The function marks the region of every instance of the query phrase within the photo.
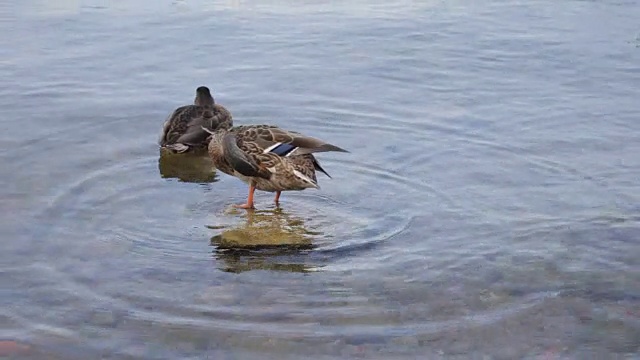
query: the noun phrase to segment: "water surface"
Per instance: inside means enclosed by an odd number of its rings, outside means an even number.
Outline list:
[[[423,358],[434,359],[637,358],[640,344],[640,55],[638,46],[640,6],[637,1],[488,1],[481,4],[402,0],[320,5],[312,2],[194,1],[127,2],[31,1],[0,5],[0,122],[0,196],[3,288],[0,337],[31,346],[24,357],[142,359],[210,358],[223,359]],[[352,153],[324,153],[318,157],[333,179],[320,176],[321,190],[283,194],[281,208],[274,208],[271,193],[257,194],[257,212],[232,211],[228,204],[244,201],[247,191],[243,182],[215,172],[206,158],[161,155],[155,143],[163,121],[173,108],[190,102],[198,85],[209,85],[217,101],[232,110],[236,123],[273,123],[331,141]]]

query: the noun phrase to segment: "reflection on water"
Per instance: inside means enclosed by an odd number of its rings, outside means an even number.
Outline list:
[[[282,248],[264,249],[257,250],[227,249],[217,248],[214,252],[216,260],[220,262],[219,268],[223,271],[237,273],[254,270],[262,270],[281,271],[297,273],[305,273],[315,271],[317,267],[312,265],[303,263],[303,257],[307,256],[307,252],[299,248],[295,248],[281,247]]]
[[[230,272],[239,272],[253,270],[273,270],[295,272],[307,272],[312,271],[313,267],[304,263],[309,250],[313,249],[313,235],[322,235],[306,228],[303,219],[285,212],[280,207],[273,210],[248,211],[242,216],[245,218],[242,225],[227,229],[211,238],[211,245],[216,247],[214,254],[217,260],[221,262],[221,269]]]
[[[158,166],[160,174],[162,178],[176,178],[183,182],[204,183],[210,183],[218,181],[215,169],[211,161],[206,154],[197,153],[179,154],[173,154],[163,149],[160,149],[160,155],[158,161]]]

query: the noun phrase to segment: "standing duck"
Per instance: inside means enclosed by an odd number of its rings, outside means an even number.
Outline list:
[[[159,140],[159,145],[164,148],[176,153],[183,153],[190,150],[201,149],[206,149],[208,141],[209,133],[203,129],[214,131],[220,128],[229,129],[232,125],[232,114],[222,105],[216,104],[208,87],[201,86],[196,89],[196,96],[193,105],[178,106],[164,123],[162,134]]]
[[[203,128],[212,135],[208,147],[208,152],[216,168],[225,173],[240,179],[249,185],[249,191],[247,203],[234,206],[245,209],[254,209],[254,193],[256,189],[276,193],[274,200],[277,206],[282,191],[303,190],[309,188],[319,189],[316,176],[316,169],[331,177],[320,165],[312,153],[330,151],[349,152],[339,147],[328,143],[321,140],[292,131],[288,131],[272,125],[245,125],[211,131]]]

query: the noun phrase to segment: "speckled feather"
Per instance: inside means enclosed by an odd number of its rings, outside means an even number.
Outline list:
[[[220,128],[230,128],[233,122],[231,113],[223,106],[215,103],[207,88],[202,87],[197,90],[204,92],[196,94],[195,104],[182,106],[174,110],[173,112],[164,123],[162,134],[159,140],[159,145],[178,152],[184,152],[193,148],[206,148],[210,134],[202,128],[214,131]]]
[[[284,130],[276,126],[268,125],[245,125],[235,127],[229,130],[223,129],[214,132],[208,147],[209,154],[217,169],[229,175],[237,177],[248,183],[254,182],[258,190],[269,191],[302,190],[308,188],[319,188],[316,176],[316,169],[328,175],[320,166],[312,152],[333,151],[347,152],[347,151],[318,139],[306,136],[297,132]],[[280,143],[293,144],[297,149],[286,156],[281,156],[272,152],[264,152]]]

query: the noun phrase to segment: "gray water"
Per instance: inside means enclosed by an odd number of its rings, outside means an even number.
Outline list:
[[[0,349],[22,358],[86,359],[331,359],[355,357],[377,359],[607,359],[638,358],[640,339],[640,8],[638,1],[409,1],[332,3],[257,1],[25,1],[0,4],[0,159],[0,217],[2,287]],[[197,86],[209,85],[217,101],[233,112],[236,124],[273,123],[333,142],[351,153],[322,153],[318,157],[333,179],[319,175],[321,189],[283,194],[280,208],[274,208],[271,193],[258,193],[255,213],[230,209],[230,204],[242,202],[248,193],[245,183],[213,170],[206,157],[161,155],[156,143],[163,120],[176,107],[191,102]],[[16,343],[28,350],[15,352]]]

